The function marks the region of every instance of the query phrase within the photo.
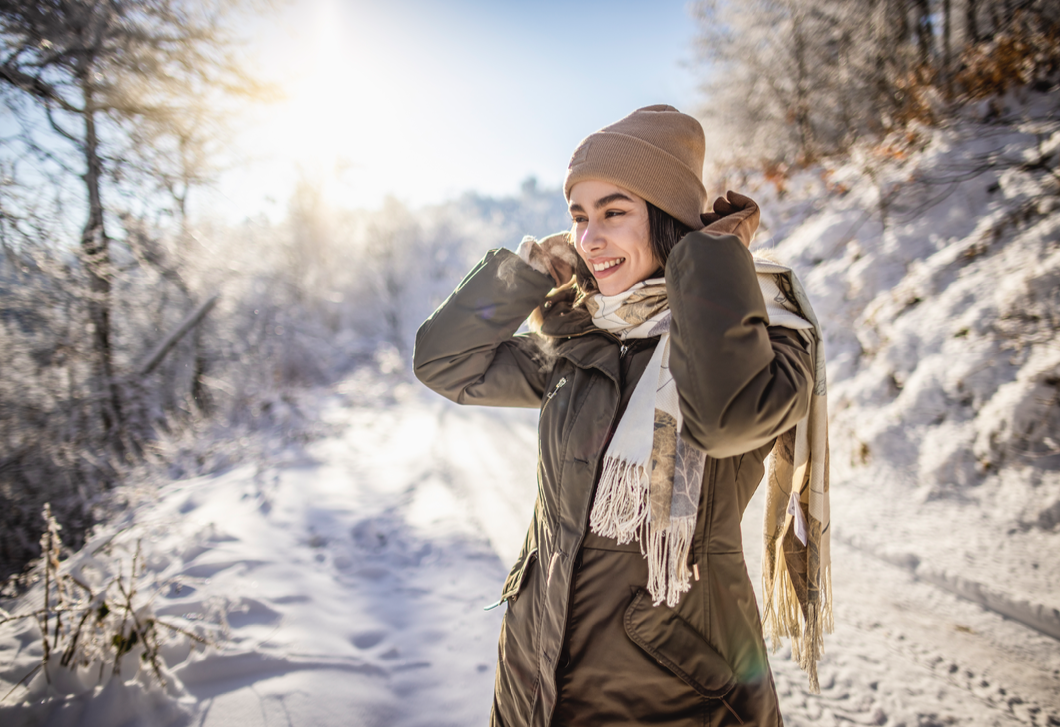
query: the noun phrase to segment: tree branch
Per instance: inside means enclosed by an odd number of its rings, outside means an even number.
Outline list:
[[[58,104],[63,110],[72,113],[82,113],[82,110],[72,105],[57,91],[55,87],[38,77],[25,73],[19,69],[6,64],[0,66],[0,80],[9,84],[29,94],[33,97]]]
[[[139,366],[139,375],[146,376],[151,373],[164,358],[167,353],[192,329],[199,324],[216,303],[220,296],[218,292],[212,296],[187,315],[177,328],[158,344]]]

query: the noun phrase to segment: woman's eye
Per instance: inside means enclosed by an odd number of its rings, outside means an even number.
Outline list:
[[[615,217],[620,216],[625,214],[625,211],[621,210],[609,210],[605,213],[605,217]]]
[[[583,216],[572,216],[572,220],[574,224],[583,224],[587,222],[587,218]]]

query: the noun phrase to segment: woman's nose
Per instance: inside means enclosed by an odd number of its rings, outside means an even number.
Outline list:
[[[605,244],[598,232],[598,227],[589,221],[586,225],[580,236],[578,243],[583,252],[591,252],[600,249]]]

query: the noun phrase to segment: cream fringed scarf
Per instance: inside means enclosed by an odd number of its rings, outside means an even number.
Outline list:
[[[676,387],[669,369],[669,330],[671,318],[664,279],[648,279],[615,296],[594,295],[585,301],[595,325],[624,339],[662,336],[632,396],[608,448],[589,520],[593,532],[625,544],[636,538],[648,560],[648,589],[656,605],[665,600],[672,608],[690,585],[687,557],[695,526],[706,454],[690,446],[679,435],[682,422]]]
[[[626,543],[636,538],[648,563],[648,589],[656,606],[664,601],[672,608],[692,585],[687,556],[695,529],[706,455],[679,436],[682,425],[677,389],[669,368],[669,331],[671,318],[664,279],[648,279],[615,296],[592,295],[585,302],[595,325],[624,339],[662,336],[633,394],[606,453],[589,523],[594,533]],[[817,690],[816,662],[823,647],[823,630],[831,630],[831,597],[828,552],[827,429],[823,351],[820,330],[803,290],[790,269],[766,260],[754,261],[771,324],[798,330],[810,341],[816,377],[809,415],[779,438],[768,468],[769,490],[764,528],[765,548],[763,574],[765,623],[776,645],[779,636],[792,636],[794,657],[809,674],[812,689]]]
[[[772,262],[756,260],[756,270],[768,305],[771,292],[776,302],[796,311],[813,326],[803,332],[808,336],[814,369],[814,387],[807,416],[778,438],[769,461],[766,476],[768,487],[764,521],[763,582],[764,628],[768,629],[775,651],[782,636],[791,636],[793,657],[808,674],[812,693],[819,693],[817,662],[823,652],[823,635],[833,629],[830,548],[829,460],[825,362],[822,331],[800,282],[790,269]]]

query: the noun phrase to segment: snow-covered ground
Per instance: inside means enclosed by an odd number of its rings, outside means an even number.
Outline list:
[[[116,540],[128,549],[141,538],[149,571],[141,581],[158,592],[152,604],[155,615],[191,627],[197,617],[224,611],[227,622],[219,648],[192,651],[182,635],[164,652],[170,696],[150,684],[146,668],[126,684],[113,678],[103,691],[39,703],[51,692],[42,673],[16,695],[24,706],[0,708],[2,724],[110,725],[137,724],[264,725],[470,725],[488,720],[496,634],[502,612],[481,609],[495,599],[506,571],[492,540],[508,560],[521,541],[524,516],[533,499],[534,427],[532,417],[502,418],[430,401],[408,383],[362,370],[323,403],[322,416],[337,432],[267,470],[248,465],[219,476],[171,483],[124,522],[102,530],[84,549],[89,552],[135,520]],[[36,624],[25,623],[2,638],[4,692],[41,658]]]
[[[1001,110],[1024,119],[1003,125],[966,120],[854,156],[849,165],[799,174],[781,199],[759,190],[770,247],[799,271],[828,333],[832,451],[833,570],[836,633],[827,637],[819,695],[808,694],[806,679],[782,647],[772,661],[785,718],[790,725],[1060,725],[1060,353],[1060,203],[1055,170],[1060,138],[1056,99],[1031,97]],[[488,720],[501,609],[488,611],[524,535],[535,492],[536,412],[459,408],[427,392],[403,374],[365,367],[320,398],[319,409],[331,432],[307,446],[215,476],[168,483],[98,533],[62,567],[112,571],[141,545],[144,554],[137,606],[153,617],[214,640],[205,650],[174,631],[159,651],[167,686],[158,687],[135,647],[116,678],[98,666],[69,675],[54,665],[18,684],[42,659],[38,627],[31,619],[0,627],[0,724],[7,725],[477,725]],[[762,503],[756,497],[743,521],[751,581],[758,583]],[[3,608],[16,616],[41,604],[40,584]]]
[[[129,548],[141,538],[149,572],[141,579],[159,591],[151,603],[156,616],[189,626],[219,609],[227,612],[227,629],[217,647],[192,649],[184,636],[174,638],[163,652],[169,689],[155,687],[146,669],[126,669],[103,688],[49,686],[40,673],[0,707],[3,725],[307,725],[484,725],[489,713],[500,610],[482,610],[497,598],[507,563],[519,548],[534,497],[535,413],[459,408],[404,381],[364,370],[338,388],[321,410],[335,431],[279,465],[262,470],[250,464],[216,477],[174,482],[136,509],[135,517],[102,530],[86,550],[106,539]],[[828,638],[819,696],[808,694],[805,676],[782,649],[772,661],[786,718],[793,725],[853,723],[883,725],[1051,725],[1060,722],[1060,650],[1056,641],[913,577],[910,572],[840,543],[835,548],[836,633]],[[3,691],[32,669],[41,654],[35,624],[25,623],[0,637]],[[745,520],[745,545],[753,580],[757,582],[761,504],[756,497]]]

